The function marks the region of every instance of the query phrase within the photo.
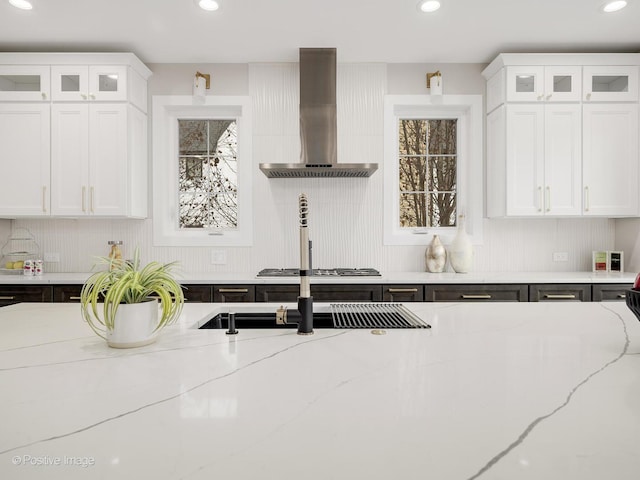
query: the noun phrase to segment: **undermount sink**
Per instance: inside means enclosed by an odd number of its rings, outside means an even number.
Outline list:
[[[395,328],[431,328],[431,326],[419,318],[403,305],[394,303],[363,303],[359,304],[331,304],[329,311],[313,312],[313,328],[363,329],[372,328],[376,329]],[[248,311],[239,311],[219,313],[207,320],[197,328],[202,329],[229,329],[229,314],[234,313],[236,329],[276,329],[297,328],[297,323],[280,324],[276,323],[276,315],[274,311],[267,312],[248,309]]]

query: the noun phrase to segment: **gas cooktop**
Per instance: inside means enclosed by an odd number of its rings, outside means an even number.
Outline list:
[[[332,268],[328,269],[313,269],[313,276],[352,276],[356,277],[369,276],[378,276],[382,275],[375,269],[371,268]],[[284,277],[299,276],[299,269],[295,268],[286,268],[282,269],[268,268],[260,271],[257,276],[260,277]]]

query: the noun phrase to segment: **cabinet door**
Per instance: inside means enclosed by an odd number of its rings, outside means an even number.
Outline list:
[[[507,128],[506,140],[507,144],[506,154],[507,184],[507,215],[518,216],[538,216],[543,215],[544,196],[543,192],[544,158],[544,105],[508,105],[506,122]]]
[[[581,108],[579,104],[558,105],[548,104],[545,107],[544,122],[544,180],[544,215],[581,215],[581,210],[582,161],[581,156]]]
[[[584,100],[589,102],[606,101],[638,101],[638,66],[585,66],[583,69],[583,82]]]
[[[91,104],[89,111],[89,180],[88,207],[90,214],[98,216],[120,216],[126,214],[128,198],[127,192],[130,179],[128,173],[127,108],[126,104]]]
[[[88,214],[89,168],[89,104],[68,103],[70,104],[52,104],[51,147],[51,211],[53,215],[83,216]]]
[[[382,300],[386,302],[422,302],[424,299],[423,291],[424,289],[422,285],[385,285],[383,288],[383,295]]]
[[[506,98],[508,102],[535,102],[544,100],[544,66],[510,66],[506,68]]]
[[[581,100],[581,86],[582,80],[581,76],[582,68],[579,66],[549,66],[544,68],[544,90],[545,94],[544,99],[548,102],[566,102],[573,101],[577,102]]]
[[[597,216],[638,216],[638,104],[590,104],[583,107],[583,214]]]
[[[591,301],[591,284],[533,284],[529,286],[529,302],[554,301],[566,302],[569,301]]]
[[[75,65],[63,66],[51,66],[51,93],[53,101],[72,101],[77,102],[89,100],[88,91],[89,93],[89,79],[88,66],[84,65],[74,66]]]
[[[101,101],[127,101],[127,66],[115,66],[109,65],[107,66],[89,66],[89,96],[90,100]]]
[[[53,302],[68,303],[79,303],[81,297],[82,285],[76,285],[53,285]]]
[[[213,301],[222,303],[245,302],[255,302],[255,290],[253,285],[216,285],[213,289]]]
[[[528,285],[520,284],[479,284],[475,285],[471,284],[466,285],[454,284],[444,284],[440,285],[425,285],[425,301],[430,302],[478,302],[505,301],[528,302]]]
[[[13,285],[0,285],[0,307],[23,302],[52,302],[52,290],[51,286],[35,286]]]
[[[50,66],[18,66],[6,65],[0,67],[0,101],[50,101]]]
[[[185,285],[182,285],[185,302],[194,303],[207,303],[211,302],[211,285],[206,285],[189,284]]]
[[[49,197],[50,177],[50,106],[46,104],[16,104],[0,104],[0,159],[2,159],[2,188],[0,188],[0,216],[38,216],[49,215],[50,205]]]
[[[625,301],[626,297],[626,292],[633,287],[632,283],[628,284],[592,284],[592,301],[596,302],[605,301]]]

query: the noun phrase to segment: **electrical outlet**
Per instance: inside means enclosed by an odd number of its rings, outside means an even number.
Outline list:
[[[226,264],[227,263],[227,259],[226,250],[212,250],[211,253],[211,264],[222,265]]]
[[[43,257],[43,261],[45,262],[52,263],[59,263],[60,261],[60,254],[57,252],[46,252]]]
[[[556,262],[564,262],[568,261],[568,252],[554,252],[553,255],[553,261]]]

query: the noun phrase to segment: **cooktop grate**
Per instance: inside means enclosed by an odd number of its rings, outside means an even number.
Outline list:
[[[348,304],[341,303],[339,304],[331,304],[331,311],[335,328],[431,328],[431,326],[422,320],[406,308],[404,305],[396,303],[382,303]]]

